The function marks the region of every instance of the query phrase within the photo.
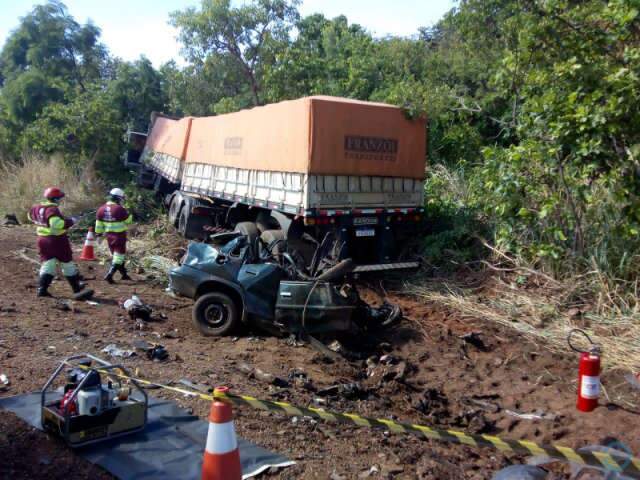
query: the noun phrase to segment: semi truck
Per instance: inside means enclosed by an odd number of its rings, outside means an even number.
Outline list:
[[[205,239],[213,233],[232,230],[243,232],[252,242],[275,244],[292,254],[300,264],[329,267],[344,258],[351,258],[357,265],[355,272],[380,271],[417,267],[417,263],[398,258],[402,247],[419,231],[423,218],[424,182],[426,163],[426,118],[408,119],[400,108],[391,105],[324,96],[311,96],[217,116],[176,118],[153,113],[147,134],[135,133],[130,136],[134,151],[127,154],[130,166],[138,166],[138,184],[156,190],[163,198],[168,210],[169,221],[187,238]]]

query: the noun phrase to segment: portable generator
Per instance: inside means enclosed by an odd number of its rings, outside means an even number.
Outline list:
[[[70,447],[78,447],[142,431],[145,427],[147,420],[148,398],[146,393],[122,365],[114,365],[89,354],[82,354],[69,357],[62,361],[44,386],[41,393],[41,421],[44,429],[61,437]],[[65,384],[60,388],[54,388],[54,382],[65,371]]]

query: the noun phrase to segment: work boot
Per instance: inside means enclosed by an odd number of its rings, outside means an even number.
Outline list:
[[[121,264],[117,266],[118,270],[121,274],[121,280],[132,280],[130,276],[128,275],[127,270],[124,264]]]
[[[93,296],[94,291],[90,289],[84,289],[80,284],[79,275],[77,274],[73,276],[66,277],[71,287],[74,294],[73,297],[74,300],[84,300],[89,299]]]
[[[55,276],[48,274],[39,274],[39,282],[37,292],[37,297],[51,297],[51,294],[47,291],[52,282]]]
[[[118,267],[117,266],[112,264],[104,278],[104,280],[108,282],[109,284],[113,284],[115,283],[113,279],[114,274],[118,271]]]

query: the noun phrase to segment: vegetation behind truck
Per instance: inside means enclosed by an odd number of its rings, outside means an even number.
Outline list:
[[[359,265],[356,271],[382,270],[414,267],[414,262],[394,262],[402,245],[417,232],[423,213],[423,186],[426,158],[426,120],[408,120],[400,109],[391,105],[320,96],[314,96],[219,116],[175,118],[154,114],[141,156],[140,181],[164,194],[171,222],[188,238],[206,238],[209,233],[229,229],[241,230],[253,241],[258,238],[267,243],[280,242],[302,262],[335,264],[339,259],[352,258]]]

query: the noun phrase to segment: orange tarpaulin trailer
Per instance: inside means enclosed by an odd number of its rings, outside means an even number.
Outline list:
[[[358,175],[423,179],[425,175],[426,149],[426,119],[408,120],[400,108],[386,104],[358,101],[332,97],[313,96],[219,116],[192,119],[185,159],[187,164],[196,163],[251,170],[274,171],[320,175]],[[179,145],[170,147],[175,150]]]
[[[191,125],[192,117],[187,117],[177,120],[165,117],[158,116],[155,120],[148,138],[146,144],[153,152],[163,153],[181,160],[184,160],[186,150],[189,137],[189,132]]]

